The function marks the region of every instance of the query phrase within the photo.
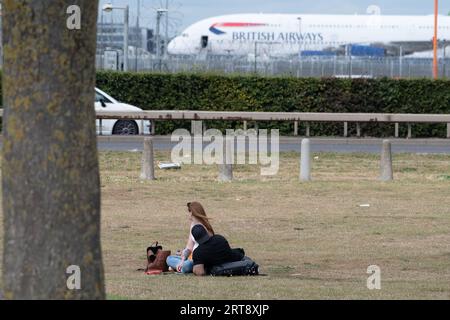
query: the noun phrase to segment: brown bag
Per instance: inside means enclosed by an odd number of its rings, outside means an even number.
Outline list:
[[[171,251],[165,250],[161,250],[161,249],[157,251],[154,261],[148,264],[146,272],[149,273],[149,272],[154,273],[153,271],[167,272],[169,267],[168,266],[166,262],[166,259],[171,255]]]
[[[157,241],[149,247],[147,249],[147,265],[154,262],[158,251],[163,249],[161,245],[160,244],[159,246]]]
[[[171,255],[171,251],[164,251],[162,246],[156,242],[147,248],[147,266],[144,271],[149,274],[155,274],[168,271],[168,266],[166,262],[167,257]]]
[[[171,251],[164,251],[161,245],[158,244],[158,242],[156,242],[149,247],[148,247],[146,251],[147,255],[147,263],[145,269],[140,268],[136,271],[142,271],[148,274],[159,274],[163,272],[168,272],[168,266],[166,262],[167,257],[171,255]]]

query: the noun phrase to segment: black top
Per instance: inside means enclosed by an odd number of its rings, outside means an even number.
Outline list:
[[[213,235],[208,241],[203,244],[201,244],[194,250],[193,255],[193,264],[195,265],[204,264],[206,270],[210,269],[213,266],[225,263],[230,262],[238,261],[242,259],[242,256],[234,250],[231,249],[229,243],[223,236],[219,235]]]

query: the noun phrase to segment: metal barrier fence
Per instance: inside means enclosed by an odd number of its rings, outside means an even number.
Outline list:
[[[101,120],[104,119],[150,120],[152,123],[151,128],[153,135],[155,133],[156,121],[190,120],[192,121],[211,120],[234,121],[243,121],[244,130],[247,130],[247,121],[259,122],[270,121],[289,121],[294,122],[294,136],[299,135],[299,127],[300,123],[305,123],[306,127],[306,136],[311,136],[310,123],[315,122],[343,122],[343,136],[348,138],[348,127],[349,123],[356,123],[357,127],[357,137],[361,136],[360,123],[392,123],[395,127],[395,137],[399,138],[399,125],[402,123],[408,125],[408,133],[407,138],[412,138],[412,124],[417,123],[435,123],[447,124],[447,132],[446,137],[450,139],[450,114],[387,114],[365,113],[286,113],[260,112],[226,112],[204,111],[144,111],[140,112],[97,112],[97,118]]]
[[[160,111],[118,112],[109,112],[103,111],[97,112],[96,117],[101,121],[105,119],[149,120],[152,122],[151,129],[153,135],[155,133],[156,121],[163,121],[186,120],[195,121],[210,120],[233,121],[243,121],[244,126],[244,130],[247,130],[247,121],[257,122],[272,121],[289,121],[294,123],[294,136],[299,135],[299,127],[300,123],[305,123],[306,127],[306,136],[310,136],[310,123],[315,122],[330,122],[335,123],[339,122],[343,123],[343,136],[348,137],[348,127],[349,123],[356,123],[357,127],[357,137],[361,136],[360,123],[392,123],[395,127],[395,137],[399,138],[399,125],[402,123],[408,125],[408,138],[412,138],[412,124],[417,123],[442,124],[447,124],[447,132],[446,137],[450,139],[450,114],[391,114],[369,113],[299,113],[293,112],[289,113],[277,112],[228,112],[206,111],[175,111],[171,110],[167,111],[162,110]],[[3,109],[0,109],[0,117],[3,117]]]
[[[394,57],[374,58],[335,56],[337,57],[306,57],[287,60],[256,58],[258,59],[240,59],[228,57],[218,57],[205,59],[192,57],[182,58],[170,57],[166,59],[142,58],[130,57],[128,65],[131,71],[158,71],[168,73],[188,72],[197,73],[242,74],[255,74],[267,76],[322,77],[359,77],[378,78],[382,77],[397,78],[432,78],[432,59],[416,59],[401,57]],[[439,63],[440,77],[445,78],[450,77],[450,59],[440,59]],[[103,69],[102,56],[97,56],[97,69]]]

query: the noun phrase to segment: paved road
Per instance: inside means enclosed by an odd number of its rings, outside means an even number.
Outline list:
[[[311,138],[312,152],[325,152],[348,153],[362,152],[363,153],[379,153],[381,147],[382,139],[360,139],[328,138]],[[409,140],[403,139],[392,139],[393,153],[400,153],[437,154],[450,154],[450,139],[413,139]],[[143,148],[143,137],[116,137],[112,138],[106,137],[99,137],[98,142],[99,150],[106,151],[141,151]],[[282,137],[280,140],[280,151],[284,152],[291,151],[299,152],[301,138],[287,137]],[[154,145],[156,150],[169,150],[177,144],[170,141],[170,137],[162,136],[156,136],[154,139]]]
[[[381,147],[382,139],[330,138],[311,138],[311,147],[313,152],[357,153],[379,153]],[[437,154],[450,154],[450,139],[391,139],[393,152],[396,153]],[[143,147],[143,137],[119,137],[98,137],[98,146],[100,151],[128,151],[133,152],[142,151]],[[301,138],[289,137],[280,137],[280,152],[300,152],[300,146]],[[154,136],[154,142],[155,150],[165,151],[170,150],[176,145],[176,142],[171,142],[170,137],[164,136]],[[0,138],[0,149],[2,146],[2,138]]]

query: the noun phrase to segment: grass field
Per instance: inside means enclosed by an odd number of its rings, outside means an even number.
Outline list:
[[[215,166],[185,166],[179,171],[156,171],[158,180],[154,182],[140,182],[139,177],[141,153],[102,152],[100,156],[102,184],[102,237],[107,291],[109,299],[450,299],[450,156],[414,155],[394,155],[395,182],[387,183],[377,182],[379,161],[379,156],[356,154],[317,154],[313,164],[313,183],[298,183],[298,155],[293,153],[282,154],[279,175],[264,178],[259,175],[259,168],[254,166],[239,166],[235,168],[235,182],[219,184],[216,180],[217,170]],[[216,278],[179,275],[147,276],[134,270],[145,265],[145,248],[153,241],[158,240],[165,248],[173,250],[183,248],[187,239],[189,228],[185,206],[188,201],[199,201],[204,205],[216,231],[228,238],[233,247],[242,247],[261,266],[260,271],[268,276],[254,277]],[[378,265],[381,269],[381,290],[368,290],[366,286],[368,265]],[[169,160],[169,153],[157,153],[158,160]]]

